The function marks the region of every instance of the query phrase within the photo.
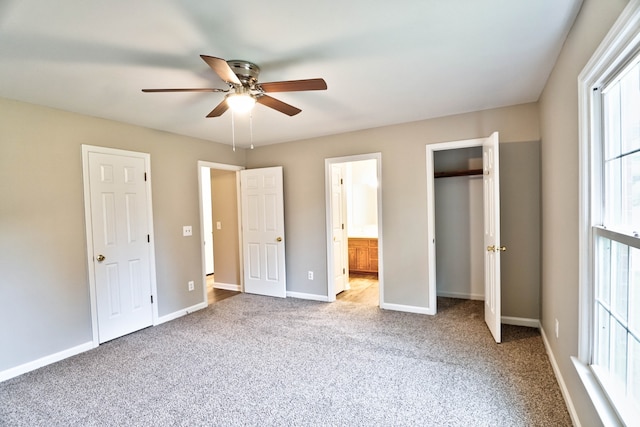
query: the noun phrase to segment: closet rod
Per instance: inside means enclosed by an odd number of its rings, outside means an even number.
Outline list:
[[[483,175],[483,169],[472,169],[470,170],[460,170],[456,171],[438,172],[434,172],[434,178],[440,178],[451,177],[462,176]]]

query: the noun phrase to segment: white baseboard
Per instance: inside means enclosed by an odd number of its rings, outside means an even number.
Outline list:
[[[191,313],[205,308],[206,308],[208,303],[204,302],[192,306],[185,309],[180,310],[158,318],[154,326],[173,320]]]
[[[324,302],[328,302],[328,297],[324,295],[311,294],[305,293],[287,291],[286,294],[287,297],[302,299],[318,301]]]
[[[431,315],[435,314],[432,309],[424,307],[403,305],[398,304],[382,303],[380,306],[380,308],[388,310],[406,312],[420,314],[426,314]]]
[[[437,296],[442,297],[462,299],[473,300],[477,300],[484,301],[484,294],[474,294],[455,292],[437,291]]]
[[[551,364],[554,373],[560,387],[560,389],[568,409],[573,425],[577,427],[582,427],[576,410],[561,373],[555,357],[551,348],[544,329],[540,325],[540,330],[543,342]]]
[[[86,343],[61,351],[18,366],[2,371],[0,371],[0,382],[16,377],[23,374],[68,358],[92,349],[96,347],[93,341],[91,341]]]
[[[217,282],[214,282],[213,288],[234,291],[241,291],[241,286],[237,284],[233,284]]]
[[[517,317],[501,316],[501,323],[511,325],[528,327],[540,329],[540,322],[538,319],[522,318]]]

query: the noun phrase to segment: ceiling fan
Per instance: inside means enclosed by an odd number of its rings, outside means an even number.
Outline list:
[[[265,93],[319,90],[326,90],[327,86],[325,81],[321,78],[261,83],[257,82],[260,69],[256,64],[243,60],[225,60],[220,58],[204,55],[199,55],[222,80],[228,84],[229,89],[209,88],[154,89],[141,89],[145,93],[162,92],[223,92],[228,94],[206,117],[219,117],[230,108],[234,111],[240,112],[250,110],[256,102],[293,117],[302,111],[298,108],[270,96]]]

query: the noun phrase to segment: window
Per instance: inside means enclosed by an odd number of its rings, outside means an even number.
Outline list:
[[[630,426],[640,415],[640,1],[632,1],[580,75],[581,164],[580,287],[580,358],[574,361],[589,393],[604,422],[617,423],[621,420]]]

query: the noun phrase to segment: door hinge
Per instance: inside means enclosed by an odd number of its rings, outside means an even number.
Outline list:
[[[151,304],[153,304],[153,295],[150,296],[151,300]]]
[[[343,180],[341,177],[340,182],[341,186],[343,184]]]
[[[147,238],[148,243],[150,243],[150,236],[148,233]]]
[[[346,270],[344,267],[342,270],[343,274],[346,274]]]
[[[344,223],[342,224],[341,225],[342,230],[346,229],[345,228],[345,224]]]
[[[146,183],[147,179],[147,172],[144,172],[144,180]]]

